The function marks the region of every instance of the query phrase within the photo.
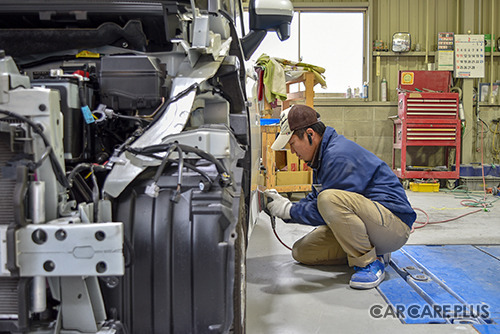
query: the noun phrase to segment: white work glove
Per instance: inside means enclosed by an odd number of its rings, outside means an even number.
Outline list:
[[[264,193],[268,198],[268,202],[267,207],[271,215],[284,219],[291,219],[290,211],[292,204],[290,200],[282,196],[274,189],[267,189]]]

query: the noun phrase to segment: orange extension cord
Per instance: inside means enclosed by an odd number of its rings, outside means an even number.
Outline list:
[[[482,208],[478,209],[450,219],[439,221],[433,222],[429,221],[429,215],[423,210],[419,208],[412,208],[415,210],[422,212],[426,217],[426,222],[417,221],[413,222],[416,224],[420,224],[420,226],[413,225],[411,232],[412,234],[415,229],[422,228],[430,224],[436,224],[449,222],[466,216],[472,214],[482,211],[486,211],[487,206],[486,202],[486,194],[487,196],[483,160],[484,162],[483,143],[484,125],[481,121],[482,128],[481,129],[481,166],[483,185],[484,196],[482,202],[477,201],[472,199],[465,199],[460,202],[462,206],[471,207],[476,207],[478,204],[482,206]]]

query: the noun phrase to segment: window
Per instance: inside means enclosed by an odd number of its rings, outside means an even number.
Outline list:
[[[345,94],[347,87],[358,88],[362,91],[363,82],[367,80],[366,75],[367,71],[364,67],[364,63],[365,17],[365,12],[361,10],[357,11],[304,11],[296,8],[291,29],[291,36],[287,41],[281,42],[273,31],[269,33],[251,58],[254,62],[263,52],[272,57],[283,58],[294,61],[301,61],[325,68],[325,74],[327,85],[326,89],[316,89],[316,94],[327,93],[338,93]],[[245,23],[248,24],[248,16],[246,12]]]

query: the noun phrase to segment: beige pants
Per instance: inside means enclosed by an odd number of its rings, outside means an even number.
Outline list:
[[[327,225],[320,226],[296,242],[293,246],[292,254],[295,260],[308,265],[326,265],[345,264],[347,259],[350,266],[364,267],[375,260],[377,256],[398,250],[406,243],[410,233],[410,228],[395,215],[379,203],[370,200],[359,194],[341,190],[329,189],[321,192],[318,197],[317,203],[319,211]]]

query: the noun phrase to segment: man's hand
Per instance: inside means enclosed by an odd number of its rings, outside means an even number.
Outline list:
[[[278,194],[278,192],[274,189],[268,189],[264,191],[264,192],[268,199],[267,207],[271,215],[284,219],[291,219],[290,211],[292,204],[288,199]]]

